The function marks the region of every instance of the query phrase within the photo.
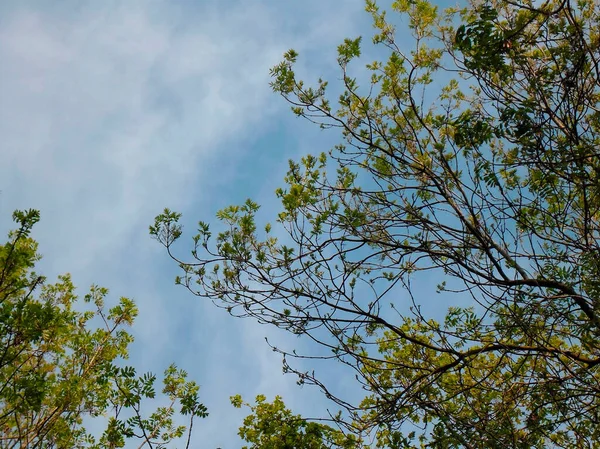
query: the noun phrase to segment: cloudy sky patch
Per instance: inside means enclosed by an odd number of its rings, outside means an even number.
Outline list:
[[[335,76],[335,49],[344,37],[354,37],[368,20],[362,13],[362,1],[333,2],[227,1],[147,1],[108,2],[6,2],[0,5],[0,229],[4,236],[12,225],[10,218],[13,209],[40,208],[43,218],[33,233],[45,258],[38,269],[51,277],[70,271],[82,294],[92,282],[108,287],[115,299],[122,295],[135,298],[142,311],[134,329],[137,339],[132,349],[132,361],[143,370],[160,371],[174,361],[199,381],[212,417],[198,425],[195,438],[204,447],[239,447],[235,434],[244,413],[238,413],[227,403],[230,394],[241,393],[249,399],[257,393],[284,394],[287,403],[300,411],[314,411],[325,406],[317,392],[299,391],[292,376],[282,376],[280,358],[263,343],[266,336],[298,347],[298,339],[246,320],[236,320],[209,304],[172,285],[176,270],[160,246],[149,238],[147,228],[154,216],[167,206],[185,213],[187,227],[199,219],[211,219],[219,208],[252,197],[266,204],[265,215],[273,211],[272,193],[283,177],[287,159],[304,152],[328,150],[319,131],[293,117],[284,101],[269,91],[269,70],[290,46],[301,52],[300,71],[311,79]]]

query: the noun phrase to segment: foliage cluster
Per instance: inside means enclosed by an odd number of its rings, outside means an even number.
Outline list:
[[[0,247],[0,448],[28,448],[77,448],[104,449],[124,447],[127,442],[140,447],[161,448],[171,442],[187,435],[187,445],[194,418],[207,416],[206,408],[199,402],[197,383],[187,380],[187,373],[172,365],[164,373],[162,393],[165,404],[149,412],[150,401],[156,397],[156,375],[149,373],[138,376],[134,367],[124,365],[132,337],[127,331],[139,312],[131,299],[122,298],[112,307],[106,307],[107,289],[95,286],[79,302],[70,275],[62,275],[55,284],[48,284],[45,278],[32,270],[39,259],[37,242],[30,237],[31,229],[39,219],[39,212],[31,210],[13,213],[19,228],[9,233],[8,242]],[[190,421],[187,427],[180,424],[177,415],[183,416]],[[100,426],[105,428],[95,434],[87,429]]]
[[[317,384],[347,412],[338,419],[352,433],[373,438],[378,447],[490,448],[599,447],[600,435],[600,180],[600,4],[595,0],[500,0],[470,1],[465,7],[442,10],[429,0],[395,0],[387,12],[371,0],[365,6],[374,19],[374,44],[388,53],[385,58],[366,64],[371,76],[361,81],[352,75],[363,48],[362,39],[347,39],[337,50],[343,94],[332,100],[325,79],[311,86],[297,78],[294,69],[298,54],[291,49],[272,71],[272,88],[290,102],[294,113],[340,134],[341,143],[328,151],[290,162],[284,186],[276,192],[282,206],[274,224],[259,224],[257,203],[230,206],[218,213],[219,233],[202,221],[193,242],[191,261],[175,256],[172,244],[181,236],[180,215],[165,209],[150,230],[183,269],[178,282],[239,316],[248,316],[310,338],[331,351],[330,358],[350,367],[368,394],[358,405],[335,393],[312,372],[294,370],[288,362],[298,354],[283,348],[286,369],[296,372],[301,382]],[[425,277],[439,279],[438,295],[422,297],[411,285]],[[435,320],[429,310],[447,308],[446,317]]]

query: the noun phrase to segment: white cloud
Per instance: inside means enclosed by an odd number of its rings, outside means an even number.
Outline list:
[[[7,219],[15,208],[39,208],[43,216],[35,234],[45,258],[41,270],[51,276],[70,270],[81,289],[93,282],[108,286],[114,295],[134,296],[141,309],[133,360],[144,361],[157,371],[174,360],[196,374],[215,408],[211,411],[223,428],[196,437],[210,446],[210,441],[232,443],[239,420],[227,403],[229,394],[284,393],[292,396],[294,379],[281,377],[280,359],[265,346],[263,336],[269,331],[250,321],[233,320],[210,305],[195,300],[171,285],[173,269],[158,246],[147,237],[147,227],[154,215],[166,205],[185,211],[196,220],[199,209],[228,204],[227,198],[219,198],[220,188],[229,182],[228,175],[240,170],[235,156],[249,150],[258,137],[272,128],[286,105],[268,90],[268,70],[289,46],[316,56],[324,51],[330,59],[338,41],[351,32],[360,1],[349,3],[347,9],[314,1],[282,7],[281,2],[215,2],[198,9],[165,1],[112,3],[106,2],[45,10],[22,4],[12,10],[4,5],[0,30],[0,192],[0,230],[3,234],[11,226]],[[249,194],[243,184],[225,189]],[[245,167],[261,178],[260,167]],[[301,403],[303,399],[290,399],[289,403]]]

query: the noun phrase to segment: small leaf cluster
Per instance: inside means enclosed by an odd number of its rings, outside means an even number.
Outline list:
[[[206,408],[199,402],[197,384],[186,379],[187,373],[172,366],[165,372],[163,393],[170,403],[151,412],[147,400],[154,399],[156,376],[150,373],[137,376],[135,368],[122,364],[128,356],[128,348],[133,339],[127,328],[133,324],[138,311],[134,301],[122,297],[114,306],[107,306],[108,289],[94,285],[80,302],[69,274],[60,276],[57,283],[51,284],[32,270],[40,257],[37,252],[37,243],[30,237],[31,229],[39,219],[39,211],[16,211],[13,217],[19,228],[9,233],[8,242],[0,247],[0,423],[2,447],[47,448],[88,447],[98,449],[124,447],[128,441],[135,441],[138,446],[161,447],[185,435],[186,427],[176,423],[181,415],[191,419],[207,416]],[[95,435],[86,428],[93,421],[106,429]]]

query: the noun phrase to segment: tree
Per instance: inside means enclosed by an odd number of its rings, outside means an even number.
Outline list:
[[[255,405],[244,403],[240,395],[231,397],[231,402],[237,408],[244,406],[250,408],[251,414],[246,417],[238,434],[246,442],[251,443],[251,446],[244,446],[243,449],[357,449],[361,446],[359,441],[352,435],[346,435],[341,431],[325,424],[306,420],[299,415],[294,415],[284,404],[281,397],[277,396],[271,403],[266,402],[266,396],[258,395],[255,400]]]
[[[216,215],[221,225],[215,239],[208,224],[202,221],[193,240],[192,260],[183,260],[172,252],[174,242],[181,236],[180,214],[166,210],[150,229],[184,270],[178,281],[199,296],[209,298],[238,316],[248,316],[310,338],[332,352],[312,356],[333,359],[353,369],[368,394],[360,404],[351,403],[311,372],[301,372],[288,365],[295,352],[281,348],[285,366],[304,382],[315,384],[349,413],[342,418],[350,430],[375,434],[379,447],[411,447],[417,443],[436,448],[600,447],[600,107],[600,4],[596,1],[471,0],[465,8],[442,11],[428,0],[395,0],[391,6],[393,18],[370,0],[365,3],[376,30],[373,42],[387,57],[366,65],[371,78],[360,81],[352,76],[354,61],[361,58],[361,39],[347,39],[337,50],[343,90],[335,106],[322,79],[313,88],[296,78],[294,67],[298,54],[291,49],[272,71],[272,88],[290,102],[294,113],[342,135],[343,141],[328,152],[291,161],[284,186],[276,192],[282,207],[275,224],[286,236],[276,238],[270,223],[262,227],[256,217],[259,206],[252,201],[225,208]],[[439,295],[412,287],[434,277]],[[448,309],[444,317],[432,318],[440,307]]]
[[[187,374],[173,365],[165,371],[162,390],[167,404],[149,413],[147,401],[155,397],[156,376],[150,373],[137,376],[135,368],[122,365],[133,337],[124,328],[133,324],[138,309],[131,300],[122,297],[117,305],[107,309],[105,302],[108,290],[94,285],[81,303],[77,298],[74,286],[69,275],[60,276],[56,284],[46,284],[46,279],[33,271],[35,263],[40,257],[37,253],[38,245],[30,236],[31,229],[39,219],[38,211],[16,211],[13,216],[19,228],[9,233],[9,241],[0,247],[0,448],[122,448],[128,440],[134,442],[137,447],[161,448],[173,440],[187,435],[187,446],[194,418],[207,416],[206,409],[198,400],[198,385],[186,379]],[[84,427],[98,422],[106,427],[103,433],[95,436]],[[179,424],[177,414],[184,416],[189,421],[188,428]]]

